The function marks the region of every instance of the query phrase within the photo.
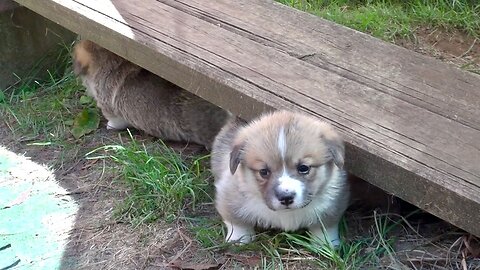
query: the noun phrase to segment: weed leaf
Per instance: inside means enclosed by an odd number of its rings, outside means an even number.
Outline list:
[[[81,105],[87,105],[92,103],[93,102],[93,98],[92,98],[88,96],[83,95],[81,96],[79,101]]]
[[[86,108],[81,111],[83,112],[78,114],[74,120],[72,129],[71,130],[72,135],[77,139],[97,129],[99,125],[100,118],[97,111],[92,109]]]
[[[65,120],[64,123],[66,126],[73,126],[74,122],[74,120],[72,119],[68,119],[70,120]]]

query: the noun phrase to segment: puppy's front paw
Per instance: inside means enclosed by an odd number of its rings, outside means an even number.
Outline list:
[[[321,244],[327,244],[334,247],[335,248],[339,247],[341,242],[339,236],[338,225],[337,225],[330,227],[325,228],[321,225],[316,225],[310,228],[312,235],[312,236],[316,238],[315,240],[320,241]]]
[[[227,232],[226,241],[229,242],[235,242],[241,244],[246,244],[251,242],[254,240],[255,236],[254,228],[250,226],[246,225],[243,225],[233,224],[227,221],[224,221],[225,224],[227,228]]]
[[[111,118],[107,123],[107,129],[110,130],[122,130],[127,128],[130,126],[128,122],[121,118]]]

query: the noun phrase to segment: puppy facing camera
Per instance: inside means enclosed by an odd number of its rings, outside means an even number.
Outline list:
[[[203,145],[210,148],[215,136],[230,118],[230,114],[226,111],[175,85],[103,48],[88,40],[81,40],[75,45],[73,55],[73,70],[80,78],[87,90],[87,94],[94,98],[104,117],[108,120],[107,129],[121,130],[131,126],[156,137],[166,140],[191,142]]]
[[[317,240],[336,246],[340,244],[338,224],[349,203],[349,191],[346,173],[343,169],[344,161],[344,146],[342,140],[333,127],[312,117],[287,111],[277,111],[263,116],[247,124],[240,120],[233,120],[224,127],[217,136],[212,147],[211,167],[215,177],[216,197],[216,207],[227,229],[226,241],[245,243],[254,241],[255,227],[272,228],[288,231],[294,231],[306,227]]]

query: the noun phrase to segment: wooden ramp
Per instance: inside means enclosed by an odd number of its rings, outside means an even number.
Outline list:
[[[302,111],[331,123],[342,133],[347,143],[347,169],[352,173],[480,237],[480,78],[433,59],[381,41],[369,36],[270,1],[252,0],[144,0],[140,1],[124,0],[16,0],[17,2],[62,25],[198,95],[247,119],[274,108],[281,108]]]

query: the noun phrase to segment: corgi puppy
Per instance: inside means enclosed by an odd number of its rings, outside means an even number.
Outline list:
[[[212,148],[211,167],[215,178],[216,196],[215,200],[216,207],[227,229],[226,241],[234,241],[246,244],[254,239],[254,227],[274,228],[290,232],[301,228],[308,228],[312,235],[323,241],[336,246],[340,243],[338,225],[341,218],[349,203],[349,189],[344,168],[344,148],[343,141],[331,125],[302,114],[285,111],[277,111],[265,115],[247,124],[238,119],[230,121],[217,135]]]
[[[104,117],[108,120],[107,129],[113,129],[120,130],[129,127],[133,127],[156,137],[167,140],[193,142],[210,148],[215,136],[231,116],[228,112],[140,67],[107,50],[88,40],[81,40],[75,45],[73,55],[73,70],[80,78],[87,90],[87,94],[94,98]]]

